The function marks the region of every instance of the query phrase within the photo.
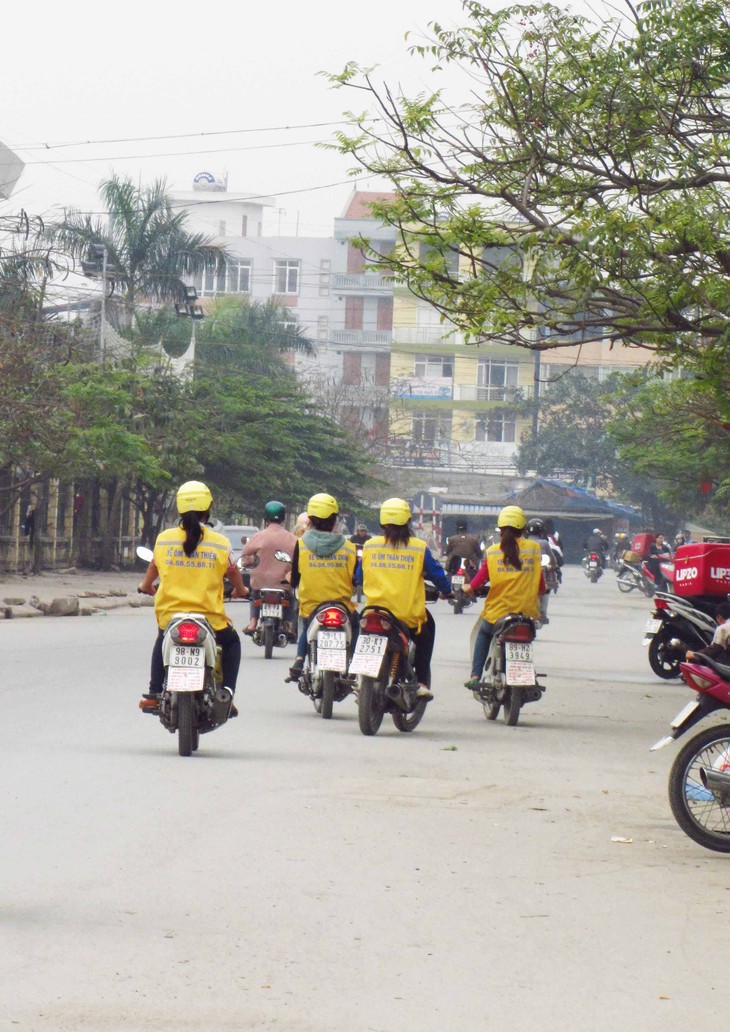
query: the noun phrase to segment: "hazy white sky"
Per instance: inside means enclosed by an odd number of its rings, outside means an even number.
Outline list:
[[[275,195],[282,210],[269,213],[268,229],[307,235],[328,235],[352,188],[345,158],[316,149],[315,141],[329,139],[335,127],[281,128],[339,121],[345,108],[358,106],[351,91],[332,91],[318,71],[339,71],[349,59],[379,67],[383,78],[414,91],[432,84],[426,63],[408,56],[405,32],[423,36],[431,19],[455,26],[464,22],[461,0],[268,0],[219,0],[215,3],[180,4],[164,0],[127,0],[117,3],[9,0],[3,7],[0,82],[5,103],[0,118],[0,138],[28,163],[10,202],[0,202],[0,213],[19,209],[48,217],[54,206],[98,210],[97,184],[112,172],[130,175],[144,183],[165,176],[171,188],[190,189],[193,176],[203,169],[229,178],[229,189]],[[603,0],[575,0],[584,14],[588,3],[605,16]],[[359,184],[362,189],[383,187],[373,180]]]

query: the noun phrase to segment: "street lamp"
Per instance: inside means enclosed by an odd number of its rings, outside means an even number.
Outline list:
[[[196,287],[185,285],[185,302],[176,302],[175,307],[176,314],[180,317],[192,319],[192,329],[189,349],[186,353],[189,357],[190,364],[193,365],[195,357],[195,337],[196,321],[203,319],[205,314],[201,305],[197,304],[198,298]]]

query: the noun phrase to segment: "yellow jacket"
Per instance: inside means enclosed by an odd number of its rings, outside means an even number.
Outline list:
[[[412,535],[407,545],[395,546],[387,543],[382,535],[369,539],[363,546],[362,564],[363,574],[363,590],[368,605],[383,606],[407,626],[419,631],[426,618],[424,572],[424,557],[427,543]]]
[[[155,596],[155,611],[159,627],[164,630],[174,613],[190,611],[204,614],[215,630],[223,630],[229,623],[223,604],[223,578],[230,564],[230,541],[225,537],[205,526],[197,548],[190,557],[186,556],[182,546],[185,539],[185,532],[179,527],[163,531],[157,538],[154,548],[154,561],[159,572],[160,584]]]
[[[343,541],[342,546],[330,555],[319,555],[307,546],[302,538],[298,542],[299,602],[300,615],[307,619],[321,603],[327,601],[338,601],[347,606],[351,612],[354,608],[352,603],[353,579],[357,558],[355,545],[348,541]]]
[[[503,616],[513,613],[521,613],[536,619],[540,617],[539,592],[541,576],[541,550],[538,542],[520,537],[517,541],[520,557],[522,561],[522,571],[506,566],[500,544],[494,544],[487,549],[486,556],[490,587],[485,602],[482,614],[483,619],[492,624]]]

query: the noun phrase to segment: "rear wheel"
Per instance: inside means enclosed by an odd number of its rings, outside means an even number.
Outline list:
[[[366,676],[361,676],[358,693],[358,719],[361,732],[367,736],[375,735],[381,726],[384,712],[378,700],[378,681],[374,678]]]
[[[598,571],[594,570],[590,572],[590,579],[591,583],[596,583],[598,578]]]
[[[628,593],[636,589],[637,584],[633,581],[629,581],[618,579],[617,583],[619,591],[623,593]]]
[[[177,699],[178,721],[178,741],[179,755],[185,757],[190,756],[192,752],[197,746],[197,728],[195,722],[195,716],[194,699],[192,693],[179,693]]]
[[[265,658],[268,659],[272,658],[274,639],[274,628],[273,624],[267,624],[264,628],[264,650]]]
[[[680,666],[683,657],[681,653],[669,646],[670,633],[660,631],[650,642],[648,650],[648,657],[651,668],[656,675],[664,679],[671,679],[679,677],[681,673]]]
[[[522,703],[522,689],[513,687],[505,689],[504,707],[503,716],[506,723],[510,726],[514,726],[518,723],[520,711]]]
[[[425,712],[427,704],[427,700],[420,700],[409,714],[401,710],[394,710],[392,716],[395,727],[400,731],[406,733],[413,731],[419,724]]]
[[[322,673],[321,715],[323,719],[331,719],[332,715],[335,689],[335,671],[327,670]]]
[[[691,838],[704,847],[719,852],[730,853],[730,806],[724,806],[717,800],[710,787],[704,785],[701,773],[725,775],[730,772],[730,730],[727,725],[708,728],[691,739],[678,754],[671,769],[669,779],[669,799],[672,812],[681,829]],[[714,790],[722,793],[722,788]]]

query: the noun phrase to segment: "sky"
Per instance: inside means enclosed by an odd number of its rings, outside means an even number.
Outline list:
[[[461,0],[311,0],[307,4],[290,0],[219,0],[214,4],[181,4],[163,0],[125,0],[124,4],[102,4],[85,0],[12,2],[3,7],[3,50],[0,79],[5,104],[0,112],[0,139],[27,163],[10,201],[0,201],[0,216],[22,209],[46,219],[68,207],[99,213],[98,183],[111,174],[128,175],[143,185],[164,177],[171,189],[190,190],[194,175],[203,170],[228,178],[228,190],[274,195],[278,203],[268,213],[264,232],[308,236],[331,235],[333,218],[340,215],[354,184],[347,175],[353,161],[317,147],[317,142],[330,141],[346,109],[365,107],[350,90],[334,91],[318,72],[339,72],[350,59],[366,66],[377,65],[382,79],[414,93],[434,86],[428,63],[408,55],[407,31],[413,43],[426,34],[430,20],[452,27],[465,23]],[[605,13],[602,0],[560,1],[584,13],[588,2]],[[384,183],[373,179],[357,182],[358,189],[383,189]]]

